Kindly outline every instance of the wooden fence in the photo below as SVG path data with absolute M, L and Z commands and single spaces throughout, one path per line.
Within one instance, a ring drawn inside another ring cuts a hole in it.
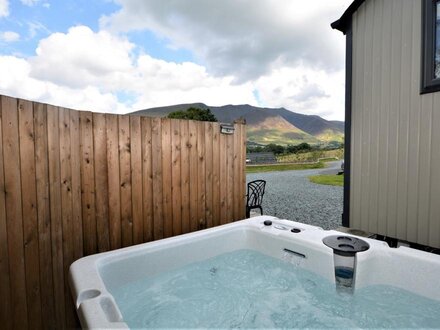
M 0 323 L 2 328 L 60 329 L 78 326 L 77 320 L 68 284 L 68 268 L 73 261 L 84 256 L 206 228 L 244 218 L 245 174 L 245 126 L 236 124 L 234 135 L 222 135 L 217 123 L 106 114 L 77 111 L 29 101 L 0 96 Z

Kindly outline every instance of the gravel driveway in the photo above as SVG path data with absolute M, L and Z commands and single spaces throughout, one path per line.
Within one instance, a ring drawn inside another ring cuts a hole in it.
M 327 168 L 323 169 L 305 170 L 287 171 L 247 174 L 247 182 L 258 179 L 266 180 L 266 190 L 263 202 L 263 208 L 264 214 L 314 225 L 327 229 L 334 229 L 341 226 L 341 219 L 343 207 L 343 187 L 322 185 L 311 183 L 307 177 L 311 175 L 335 173 L 340 167 L 341 161 L 327 163 Z

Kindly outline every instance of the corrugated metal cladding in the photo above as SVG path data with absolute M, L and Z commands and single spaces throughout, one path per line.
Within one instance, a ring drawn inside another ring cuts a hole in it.
M 435 247 L 440 247 L 440 92 L 420 95 L 421 63 L 421 18 L 422 2 L 418 0 L 369 0 L 364 3 L 353 16 L 353 69 L 351 185 L 350 227 L 355 228 Z

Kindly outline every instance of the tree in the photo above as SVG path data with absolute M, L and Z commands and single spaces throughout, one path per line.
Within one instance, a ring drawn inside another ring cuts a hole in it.
M 286 147 L 288 153 L 297 153 L 311 151 L 312 149 L 312 147 L 307 143 L 300 143 L 302 144 L 294 145 L 288 145 L 287 148 Z
M 273 152 L 275 154 L 283 154 L 285 152 L 285 148 L 281 145 L 273 144 L 267 144 L 264 149 L 268 152 Z
M 210 109 L 203 109 L 191 107 L 184 111 L 176 111 L 172 112 L 167 116 L 168 118 L 179 119 L 184 119 L 202 121 L 216 122 L 218 121 L 215 116 L 211 113 Z

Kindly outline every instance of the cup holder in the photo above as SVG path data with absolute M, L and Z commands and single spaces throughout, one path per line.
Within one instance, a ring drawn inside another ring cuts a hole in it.
M 101 295 L 101 291 L 96 289 L 88 289 L 90 290 L 81 291 L 77 299 L 77 309 L 81 304 L 81 303 L 87 300 L 93 299 Z

